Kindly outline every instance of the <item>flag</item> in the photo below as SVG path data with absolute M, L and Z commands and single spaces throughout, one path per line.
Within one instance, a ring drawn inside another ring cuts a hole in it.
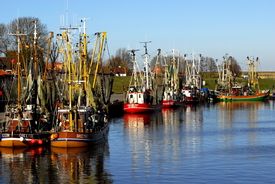
M 15 59 L 11 59 L 11 63 L 14 64 L 15 63 Z
M 27 49 L 29 48 L 29 44 L 26 43 L 25 46 L 26 50 Z

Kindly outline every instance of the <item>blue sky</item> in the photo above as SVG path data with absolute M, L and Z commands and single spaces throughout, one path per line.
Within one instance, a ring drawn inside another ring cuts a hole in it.
M 75 24 L 81 24 L 78 18 L 93 18 L 87 21 L 87 34 L 93 34 L 100 31 L 107 31 L 109 54 L 114 55 L 117 49 L 121 48 L 140 49 L 140 55 L 144 53 L 143 45 L 138 42 L 151 41 L 148 45 L 148 52 L 152 57 L 156 55 L 159 48 L 168 54 L 171 54 L 171 49 L 176 49 L 180 51 L 181 55 L 193 52 L 217 59 L 221 62 L 223 56 L 227 53 L 235 58 L 241 66 L 243 70 L 247 69 L 247 56 L 259 57 L 260 64 L 259 71 L 275 71 L 274 57 L 275 49 L 275 0 L 157 0 L 132 0 L 130 1 L 122 0 L 26 0 L 1 1 L 1 10 L 0 23 L 8 24 L 10 20 L 16 19 L 18 17 L 37 17 L 46 25 L 49 31 L 54 31 L 55 34 L 60 32 L 59 28 L 61 24 L 60 17 L 62 15 L 69 18 L 64 23 Z

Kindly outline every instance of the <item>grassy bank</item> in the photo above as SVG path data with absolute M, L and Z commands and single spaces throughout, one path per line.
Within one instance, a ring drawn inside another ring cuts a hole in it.
M 113 88 L 113 92 L 116 94 L 124 93 L 123 92 L 123 88 L 127 88 L 129 85 L 130 80 L 131 76 L 120 76 L 122 77 L 115 76 Z
M 113 90 L 115 94 L 118 94 L 123 93 L 123 88 L 127 88 L 129 85 L 130 80 L 131 76 L 125 76 L 121 77 L 115 77 L 114 81 Z M 269 89 L 269 90 L 273 91 L 273 88 L 275 88 L 275 80 L 273 79 L 268 78 L 266 79 L 259 79 L 260 89 L 263 90 Z M 215 81 L 219 78 L 216 76 L 204 76 L 203 79 L 205 81 L 205 85 L 203 87 L 210 89 L 215 89 L 216 84 Z M 240 78 L 238 78 L 237 81 L 242 84 L 243 83 L 245 82 L 244 79 Z M 275 92 L 275 89 L 274 90 Z

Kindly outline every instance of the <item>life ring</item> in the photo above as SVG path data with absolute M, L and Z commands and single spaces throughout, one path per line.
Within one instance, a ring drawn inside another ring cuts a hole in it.
M 59 136 L 58 133 L 55 133 L 51 135 L 51 139 L 58 139 Z

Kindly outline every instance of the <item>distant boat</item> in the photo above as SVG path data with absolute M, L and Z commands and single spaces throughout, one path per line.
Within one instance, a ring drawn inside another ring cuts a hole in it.
M 179 56 L 178 58 L 178 62 L 176 62 L 175 53 L 175 49 L 172 50 L 173 57 L 170 65 L 169 67 L 165 58 L 164 60 L 165 65 L 164 81 L 164 85 L 163 100 L 162 102 L 163 108 L 175 108 L 180 106 L 183 105 L 183 96 L 181 92 L 180 93 L 179 80 L 178 72 L 179 68 Z
M 239 86 L 235 84 L 234 83 L 234 75 L 232 74 L 231 67 L 231 57 L 229 57 L 228 61 L 225 63 L 227 66 L 228 71 L 226 73 L 227 78 L 222 78 L 222 87 L 223 91 L 221 91 L 217 98 L 220 101 L 263 101 L 269 98 L 269 90 L 262 90 L 262 92 L 259 88 L 258 78 L 255 64 L 253 58 L 252 60 L 248 57 L 247 56 L 248 62 L 248 67 L 249 65 L 248 71 L 249 75 L 247 79 L 248 80 L 246 85 L 244 86 Z M 256 59 L 256 66 L 258 62 L 258 56 Z
M 136 60 L 135 53 L 136 49 L 131 51 L 133 59 L 133 71 L 131 79 L 128 90 L 126 92 L 125 102 L 123 106 L 124 112 L 129 113 L 145 113 L 152 112 L 157 110 L 161 110 L 162 106 L 162 96 L 161 91 L 162 91 L 157 85 L 153 85 L 153 77 L 149 75 L 149 64 L 148 62 L 149 56 L 147 52 L 147 47 L 146 43 L 149 43 L 144 41 L 145 45 L 145 53 L 144 55 L 145 59 L 145 63 L 144 61 L 145 67 L 144 76 L 143 76 L 141 71 L 139 68 L 138 63 Z
M 229 101 L 227 102 L 234 101 L 262 101 L 266 100 L 269 96 L 269 93 L 265 92 L 267 93 L 254 94 L 250 94 L 246 96 L 244 95 L 238 95 L 240 96 L 232 95 L 219 95 L 218 98 L 220 101 Z
M 106 32 L 101 32 L 96 35 L 96 44 L 98 44 L 98 39 L 101 38 L 99 48 L 94 50 L 93 56 L 97 55 L 97 60 L 95 66 L 91 66 L 94 61 L 94 57 L 92 57 L 91 65 L 87 67 L 87 45 L 85 29 L 84 27 L 84 32 L 81 37 L 82 42 L 78 43 L 85 49 L 78 49 L 79 58 L 80 58 L 78 62 L 73 61 L 71 46 L 70 33 L 67 31 L 63 32 L 61 39 L 66 42 L 66 47 L 62 48 L 66 57 L 64 57 L 64 65 L 67 66 L 63 75 L 60 85 L 63 85 L 60 90 L 63 89 L 62 94 L 65 94 L 60 96 L 61 102 L 58 106 L 56 117 L 57 117 L 57 122 L 54 128 L 54 132 L 52 133 L 50 141 L 52 147 L 67 148 L 78 148 L 101 144 L 108 140 L 109 128 L 109 121 L 106 106 L 109 102 L 104 100 L 111 94 L 107 94 L 102 91 L 104 87 L 102 77 L 107 80 L 108 76 L 103 76 L 99 76 L 99 66 L 106 37 Z M 99 45 L 94 45 L 96 49 Z
M 194 86 L 189 86 L 187 87 L 183 87 L 181 91 L 184 97 L 184 102 L 187 103 L 196 103 L 201 102 L 205 100 L 205 98 L 204 94 L 202 90 Z
M 191 53 L 193 58 L 192 60 L 192 64 L 186 57 L 186 55 L 184 56 L 185 58 L 185 64 L 186 72 L 185 70 L 186 79 L 182 89 L 181 88 L 181 92 L 184 97 L 184 102 L 187 103 L 194 103 L 201 102 L 205 100 L 205 94 L 201 88 L 202 86 L 202 80 L 200 74 L 199 76 L 200 71 L 200 67 L 199 69 L 200 63 L 201 55 L 200 55 L 198 63 L 196 63 L 194 54 L 196 54 L 193 52 Z

